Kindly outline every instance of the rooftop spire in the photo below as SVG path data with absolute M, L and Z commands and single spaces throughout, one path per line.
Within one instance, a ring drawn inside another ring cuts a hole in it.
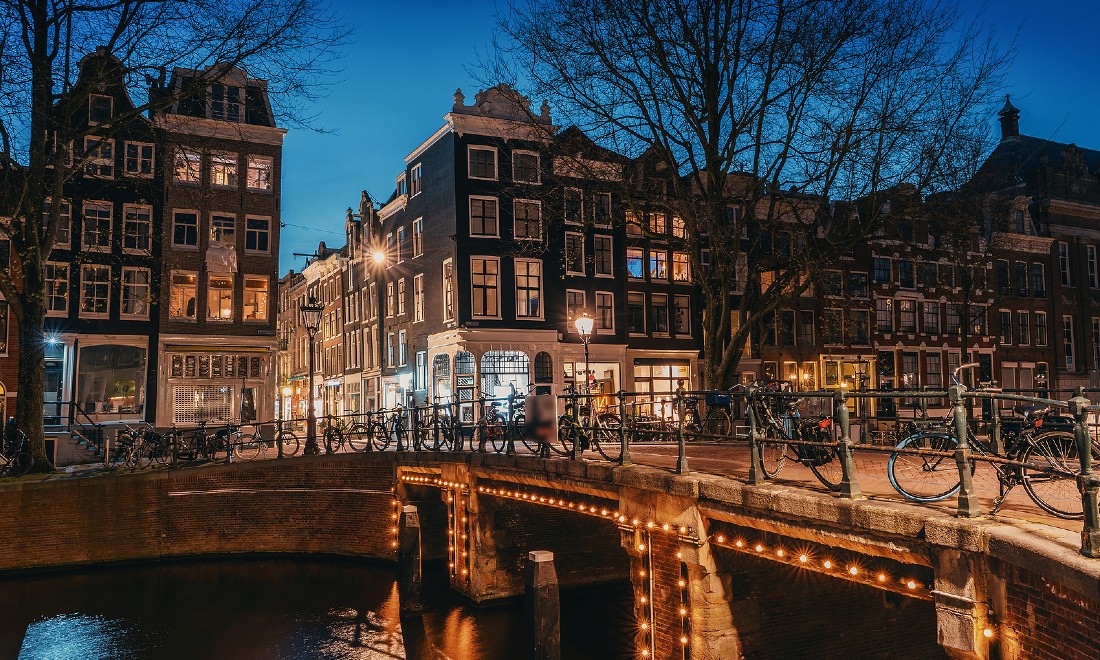
M 999 119 L 1001 126 L 1002 142 L 1019 136 L 1019 121 L 1020 111 L 1010 102 L 1010 97 L 1007 93 L 1005 96 L 1005 104 L 998 113 Z

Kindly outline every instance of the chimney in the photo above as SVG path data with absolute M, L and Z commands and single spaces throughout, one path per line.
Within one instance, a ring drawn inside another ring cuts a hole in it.
M 1006 93 L 1006 100 L 1004 106 L 998 113 L 1001 129 L 1002 136 L 1001 140 L 1002 142 L 1019 137 L 1019 119 L 1020 111 L 1011 102 L 1009 97 Z

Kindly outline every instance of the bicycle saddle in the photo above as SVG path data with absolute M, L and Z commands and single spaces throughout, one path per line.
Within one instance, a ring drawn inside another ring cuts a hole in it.
M 1026 420 L 1030 421 L 1043 416 L 1050 412 L 1050 406 L 1046 405 L 1037 405 L 1019 404 L 1013 409 L 1016 414 L 1023 416 Z

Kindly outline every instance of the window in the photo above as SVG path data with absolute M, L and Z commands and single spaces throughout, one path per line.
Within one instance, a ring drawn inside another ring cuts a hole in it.
M 48 315 L 64 315 L 68 313 L 69 264 L 45 263 L 46 309 Z
M 113 140 L 107 140 L 95 137 L 86 137 L 84 143 L 86 155 L 85 168 L 85 173 L 89 176 L 100 178 L 112 178 L 114 162 Z
M 71 203 L 67 200 L 62 200 L 56 230 L 54 236 L 54 243 L 53 247 L 66 249 L 71 247 L 72 216 Z M 44 202 L 43 209 L 43 223 L 48 222 L 52 209 L 52 202 L 48 199 Z
M 270 231 L 271 221 L 267 218 L 246 217 L 246 224 L 245 249 L 250 252 L 265 253 L 269 253 L 270 239 Z
M 997 260 L 994 264 L 994 268 L 995 282 L 999 295 L 1008 295 L 1011 291 L 1011 284 L 1009 278 L 1009 265 L 1008 261 L 1002 260 Z
M 649 274 L 651 280 L 667 280 L 668 276 L 667 261 L 668 257 L 668 253 L 662 250 L 651 250 L 649 254 Z
M 398 365 L 404 365 L 407 363 L 407 331 L 403 329 L 398 332 Z
M 197 283 L 197 275 L 192 272 L 186 272 L 172 271 L 171 276 L 171 286 L 169 302 L 169 316 L 173 319 L 196 320 Z
M 941 286 L 950 287 L 955 287 L 955 271 L 953 267 L 949 265 L 944 265 L 939 268 L 939 278 Z
M 628 277 L 638 279 L 644 279 L 644 251 L 640 248 L 627 248 L 626 267 Z
M 1026 263 L 1022 262 L 1015 262 L 1013 266 L 1013 277 L 1017 292 L 1017 296 L 1029 296 L 1029 289 L 1028 268 Z
M 1086 247 L 1087 253 L 1087 260 L 1089 284 L 1090 288 L 1100 288 L 1100 274 L 1097 267 L 1097 251 L 1095 245 L 1089 245 Z
M 1002 310 L 999 312 L 1000 336 L 1000 344 L 1009 344 L 1013 343 L 1013 328 L 1011 311 L 1006 310 Z
M 443 321 L 454 321 L 454 292 L 453 269 L 453 264 L 451 259 L 447 259 L 442 262 L 442 282 L 443 304 Z
M 874 282 L 883 284 L 892 282 L 891 269 L 891 261 L 889 258 L 875 257 L 873 263 Z
M 400 316 L 406 314 L 406 299 L 407 295 L 406 282 L 405 278 L 399 278 L 397 289 L 397 314 Z
M 610 292 L 597 291 L 595 295 L 596 311 L 596 326 L 598 330 L 615 333 L 614 293 Z
M 1035 346 L 1046 346 L 1048 341 L 1047 320 L 1047 312 L 1037 311 L 1035 312 L 1036 326 L 1036 335 Z
M 641 224 L 633 211 L 627 210 L 625 214 L 626 235 L 631 236 L 642 236 L 643 234 Z
M 236 154 L 216 153 L 211 155 L 210 181 L 211 185 L 225 187 L 237 187 L 238 183 L 237 176 L 237 158 Z
M 468 166 L 469 178 L 475 179 L 492 180 L 497 180 L 497 149 L 490 147 L 468 146 Z
M 869 279 L 867 273 L 852 272 L 848 274 L 848 296 L 855 298 L 860 298 L 864 299 L 869 297 Z
M 798 340 L 801 345 L 806 346 L 811 346 L 815 345 L 814 314 L 812 310 L 803 310 L 799 312 L 799 335 Z
M 573 322 L 576 318 L 587 312 L 586 292 L 581 290 L 566 289 L 566 296 L 567 327 L 570 332 L 576 332 L 576 328 Z
M 399 227 L 397 230 L 396 253 L 396 263 L 402 263 L 404 259 L 404 248 L 406 240 L 406 236 L 405 227 Z
M 113 115 L 113 97 L 104 95 L 92 94 L 89 97 L 88 123 L 93 125 L 103 123 L 109 121 Z
M 961 334 L 961 315 L 958 307 L 952 304 L 948 304 L 946 308 L 946 335 L 956 336 Z
M 110 300 L 110 276 L 111 270 L 110 266 L 104 265 L 85 264 L 81 268 L 81 290 L 80 315 L 90 317 L 104 317 L 108 315 Z
M 1030 342 L 1030 317 L 1029 312 L 1021 310 L 1017 312 L 1017 341 L 1019 345 L 1028 345 Z
M 925 384 L 929 389 L 936 390 L 941 389 L 943 385 L 942 360 L 942 355 L 938 352 L 927 352 L 925 356 L 926 377 Z
M 498 203 L 496 198 L 480 197 L 470 197 L 470 236 L 495 237 L 499 236 L 497 218 Z
M 269 317 L 269 278 L 260 277 L 244 276 L 243 320 L 248 321 L 266 321 Z
M 124 170 L 127 175 L 142 177 L 152 177 L 154 170 L 154 145 L 149 143 L 133 142 L 127 141 L 125 145 L 125 151 Z
M 518 182 L 538 184 L 541 180 L 540 163 L 540 159 L 539 154 L 533 152 L 523 151 L 513 151 L 513 180 Z
M 246 186 L 249 190 L 260 191 L 271 191 L 272 179 L 273 160 L 267 157 L 249 156 L 247 160 Z
M 535 355 L 534 364 L 534 379 L 535 383 L 553 383 L 554 378 L 553 369 L 553 363 L 551 355 L 544 350 Z
M 1093 368 L 1100 368 L 1100 318 L 1094 317 L 1091 320 L 1091 334 L 1093 358 Z
M 1073 316 L 1065 315 L 1063 318 L 1063 348 L 1065 356 L 1065 366 L 1068 370 L 1073 371 L 1075 367 L 1074 353 L 1075 349 Z
M 595 235 L 593 239 L 594 253 L 594 271 L 596 276 L 605 276 L 609 277 L 613 275 L 613 241 L 611 236 Z
M 377 287 L 375 282 L 371 282 L 368 289 L 365 293 L 366 299 L 364 304 L 367 308 L 366 317 L 370 320 L 374 320 L 377 316 L 377 303 L 378 299 L 377 292 Z
M 673 326 L 674 330 L 677 335 L 691 335 L 690 301 L 690 297 L 686 295 L 675 295 L 673 298 Z M 794 339 L 794 312 L 787 311 L 783 314 L 790 314 L 790 338 L 792 346 Z
M 235 246 L 235 216 L 222 213 L 213 213 L 211 216 L 211 241 L 225 244 L 231 246 Z
M 210 274 L 208 278 L 207 301 L 207 320 L 214 321 L 233 321 L 233 285 L 232 276 Z
M 919 266 L 919 282 L 922 287 L 933 287 L 937 285 L 938 281 L 938 268 L 936 262 L 922 262 Z
M 412 235 L 413 239 L 412 254 L 413 258 L 420 257 L 423 253 L 424 246 L 423 243 L 423 218 L 416 218 L 412 224 Z
M 499 315 L 499 259 L 492 257 L 471 257 L 472 317 L 495 317 Z
M 124 210 L 123 239 L 123 250 L 129 252 L 149 253 L 151 249 L 151 216 L 152 210 L 151 206 L 125 205 Z
M 668 334 L 669 330 L 668 305 L 668 296 L 665 294 L 651 294 L 650 301 L 650 314 L 653 326 L 653 330 L 655 334 Z
M 173 211 L 173 246 L 178 247 L 197 247 L 198 243 L 198 214 L 193 211 L 177 211 Z
M 668 234 L 668 224 L 667 215 L 663 212 L 654 212 L 649 214 L 649 225 L 652 232 L 656 234 Z
M 394 333 L 390 332 L 386 336 L 387 365 L 391 367 L 395 365 L 394 337 Z
M 1035 297 L 1041 298 L 1045 298 L 1046 294 L 1045 267 L 1042 263 L 1032 263 L 1031 268 L 1031 278 L 1032 290 Z
M 201 170 L 201 157 L 199 153 L 185 150 L 176 151 L 175 161 L 174 178 L 177 183 L 192 184 L 197 184 L 200 182 Z
M 838 345 L 842 343 L 843 331 L 843 310 L 835 308 L 828 308 L 824 310 L 821 330 L 822 340 L 825 345 Z
M 584 235 L 579 233 L 565 232 L 565 250 L 564 255 L 566 267 L 566 273 L 573 275 L 585 275 Z
M 415 388 L 419 390 L 423 390 L 427 388 L 428 383 L 427 376 L 427 351 L 418 351 L 416 354 Z
M 690 267 L 687 253 L 683 252 L 672 252 L 673 261 L 672 276 L 674 282 L 690 282 Z
M 422 191 L 422 165 L 419 163 L 412 167 L 411 172 L 411 187 L 410 196 L 416 196 Z
M 516 258 L 515 263 L 516 317 L 522 319 L 533 319 L 542 318 L 541 295 L 542 284 L 541 261 L 532 259 L 522 259 Z
M 583 195 L 580 189 L 573 188 L 567 188 L 564 192 L 564 218 L 565 222 L 578 224 L 582 222 L 583 216 Z
M 901 288 L 911 289 L 915 287 L 914 274 L 914 265 L 912 261 L 908 260 L 898 260 L 898 281 Z
M 423 274 L 418 274 L 414 276 L 414 322 L 420 322 L 424 320 L 424 295 Z
M 846 315 L 846 337 L 848 342 L 853 345 L 870 345 L 870 314 L 869 310 L 861 309 L 854 310 L 847 310 Z
M 686 238 L 686 229 L 684 221 L 682 217 L 678 215 L 672 215 L 672 235 L 677 238 L 683 239 Z
M 975 305 L 971 307 L 972 311 L 971 321 L 972 325 L 972 333 L 977 336 L 982 336 L 986 334 L 986 308 L 981 305 Z
M 210 103 L 209 110 L 210 118 L 234 122 L 242 122 L 244 105 L 244 95 L 242 87 L 230 86 L 219 83 L 215 83 L 210 86 Z
M 1069 246 L 1066 242 L 1058 242 L 1058 258 L 1060 278 L 1060 282 L 1062 286 L 1070 286 L 1072 281 L 1070 267 L 1071 269 Z
M 878 331 L 888 333 L 893 331 L 893 307 L 892 300 L 888 298 L 875 298 L 876 314 L 876 326 Z
M 627 294 L 627 319 L 629 332 L 633 334 L 646 334 L 645 306 L 645 297 L 643 293 L 631 292 Z
M 112 205 L 107 202 L 85 202 L 83 209 L 83 222 L 82 249 L 90 251 L 111 251 L 111 234 L 113 210 Z
M 594 194 L 593 199 L 593 206 L 594 220 L 595 224 L 608 227 L 611 223 L 611 216 L 612 200 L 611 193 L 605 192 L 599 192 Z
M 908 299 L 898 299 L 897 304 L 899 317 L 898 332 L 916 333 L 916 301 Z
M 923 303 L 923 317 L 924 333 L 931 335 L 939 335 L 941 330 L 940 323 L 940 303 L 933 301 L 927 301 Z
M 149 313 L 150 293 L 150 270 L 142 268 L 122 268 L 122 306 L 120 312 L 122 318 L 148 318 Z
M 542 236 L 541 215 L 541 202 L 529 200 L 514 200 L 513 205 L 514 229 L 514 238 L 526 240 L 541 240 Z

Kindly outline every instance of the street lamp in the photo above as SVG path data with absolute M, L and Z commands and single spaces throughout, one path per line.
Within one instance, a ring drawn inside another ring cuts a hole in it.
M 317 422 L 314 398 L 314 337 L 319 329 L 324 308 L 322 304 L 318 303 L 314 297 L 310 296 L 309 301 L 300 305 L 301 318 L 309 339 L 309 358 L 308 362 L 309 378 L 309 385 L 307 419 L 307 439 L 304 454 L 319 454 L 319 448 L 317 442 Z
M 372 258 L 375 264 L 380 265 L 384 264 L 386 260 L 386 255 L 384 251 L 380 250 L 376 250 L 372 255 Z
M 590 394 L 589 371 L 589 346 L 594 328 L 594 318 L 586 312 L 575 318 L 575 326 L 583 344 L 585 369 L 584 372 L 585 394 Z

